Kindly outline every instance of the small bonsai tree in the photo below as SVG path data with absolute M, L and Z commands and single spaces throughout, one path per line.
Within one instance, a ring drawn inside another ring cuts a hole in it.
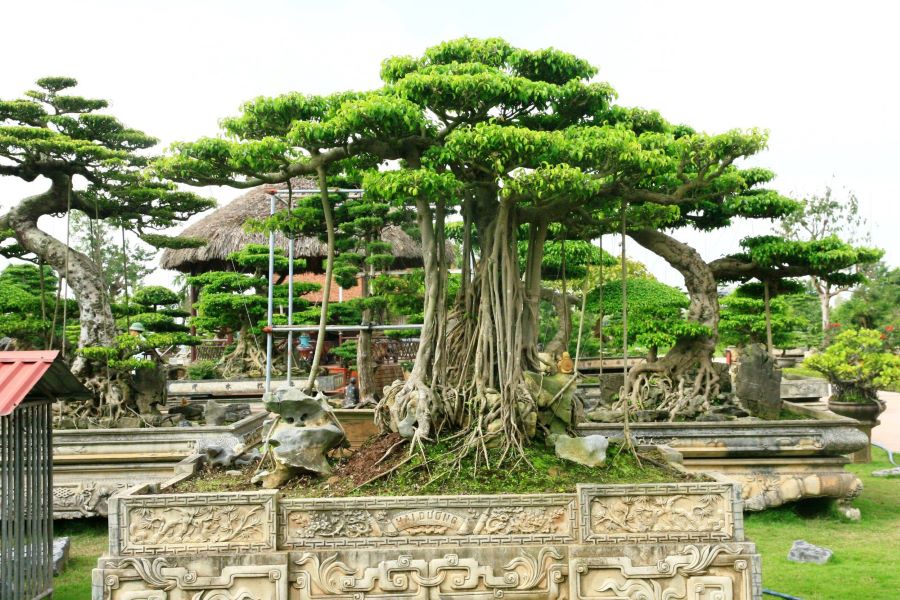
M 266 358 L 263 344 L 258 339 L 267 316 L 267 279 L 263 274 L 268 266 L 268 248 L 263 245 L 251 244 L 227 257 L 237 271 L 211 271 L 189 278 L 190 283 L 200 288 L 196 316 L 192 320 L 197 329 L 215 334 L 226 332 L 237 334 L 236 345 L 222 357 L 218 365 L 225 377 L 240 375 L 259 375 L 264 371 Z M 281 249 L 275 255 L 275 273 L 284 278 L 289 262 Z M 294 295 L 303 295 L 319 289 L 318 284 L 295 282 Z M 279 284 L 273 290 L 273 296 L 280 307 L 284 306 L 287 296 L 287 285 Z M 293 307 L 301 313 L 311 305 L 308 301 L 295 298 Z M 305 265 L 304 261 L 295 258 L 295 268 L 302 269 Z M 285 319 L 282 315 L 278 315 L 280 323 Z
M 827 377 L 834 389 L 835 401 L 865 403 L 877 402 L 877 390 L 900 385 L 900 357 L 892 351 L 888 344 L 888 336 L 876 330 L 866 329 L 849 329 L 838 334 L 831 345 L 822 352 L 809 357 L 804 362 L 805 366 L 820 372 Z
M 675 288 L 649 278 L 628 278 L 626 284 L 629 348 L 638 347 L 647 349 L 649 362 L 656 361 L 659 350 L 672 347 L 680 338 L 692 335 L 707 335 L 707 330 L 703 326 L 687 321 L 684 316 L 690 302 L 686 294 Z M 622 350 L 623 333 L 622 312 L 622 282 L 613 280 L 602 284 L 602 307 L 600 303 L 601 291 L 599 287 L 590 293 L 588 299 L 589 306 L 601 316 L 594 329 L 596 335 L 601 335 L 599 325 L 604 324 L 602 333 L 615 346 Z
M 720 300 L 720 340 L 727 345 L 744 346 L 757 343 L 766 344 L 770 329 L 773 347 L 784 347 L 797 343 L 798 337 L 797 332 L 810 325 L 807 320 L 793 311 L 788 299 L 793 295 L 804 291 L 804 286 L 792 280 L 782 280 L 779 288 L 769 288 L 777 292 L 774 296 L 770 298 L 768 320 L 766 314 L 766 306 L 763 287 L 758 283 L 750 283 L 742 285 Z

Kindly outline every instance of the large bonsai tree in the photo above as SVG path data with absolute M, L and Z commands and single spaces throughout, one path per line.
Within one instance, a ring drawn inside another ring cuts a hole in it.
M 667 123 L 656 113 L 611 105 L 615 93 L 609 85 L 590 81 L 597 70 L 582 59 L 556 50 L 529 51 L 512 47 L 503 40 L 462 38 L 430 48 L 420 57 L 395 57 L 383 62 L 384 87 L 371 93 L 346 93 L 323 97 L 291 94 L 246 103 L 241 116 L 223 121 L 227 136 L 177 145 L 177 153 L 160 164 L 160 172 L 187 183 L 247 186 L 285 181 L 298 174 L 317 174 L 322 190 L 322 204 L 330 210 L 326 179 L 353 158 L 381 161 L 383 170 L 371 172 L 362 180 L 366 195 L 377 201 L 415 209 L 424 252 L 425 299 L 419 351 L 409 380 L 395 384 L 381 404 L 384 422 L 415 442 L 431 439 L 443 428 L 464 428 L 459 449 L 464 454 L 492 440 L 507 449 L 520 448 L 526 437 L 524 424 L 537 409 L 536 390 L 529 389 L 524 372 L 541 368 L 537 347 L 544 248 L 552 227 L 561 227 L 570 239 L 588 240 L 624 228 L 633 239 L 668 260 L 685 275 L 689 296 L 688 322 L 705 333 L 678 340 L 673 349 L 644 373 L 679 379 L 694 371 L 689 392 L 709 396 L 716 386 L 711 361 L 718 316 L 715 270 L 693 249 L 660 230 L 664 227 L 713 229 L 726 226 L 734 216 L 775 217 L 795 209 L 796 203 L 759 187 L 774 176 L 766 170 L 736 168 L 735 162 L 764 148 L 767 136 L 756 130 L 707 135 Z M 447 220 L 455 212 L 462 217 L 461 283 L 454 305 L 448 311 Z M 526 241 L 524 270 L 519 268 L 519 240 Z M 734 258 L 724 268 L 748 262 Z
M 4 255 L 32 255 L 66 279 L 78 302 L 81 326 L 79 348 L 112 346 L 116 336 L 115 323 L 99 265 L 88 255 L 66 245 L 40 228 L 37 223 L 41 216 L 65 214 L 73 209 L 135 232 L 145 240 L 158 246 L 172 243 L 170 239 L 154 234 L 153 230 L 172 226 L 197 212 L 213 206 L 213 202 L 175 189 L 173 184 L 146 176 L 144 168 L 152 158 L 145 152 L 156 144 L 156 140 L 142 132 L 125 126 L 112 116 L 101 112 L 108 105 L 105 100 L 83 98 L 66 92 L 76 85 L 76 80 L 68 77 L 47 77 L 37 81 L 38 89 L 27 92 L 22 98 L 0 101 L 0 176 L 16 178 L 26 182 L 44 181 L 46 190 L 21 200 L 0 218 L 0 237 L 14 242 L 3 247 Z M 117 387 L 107 385 L 107 369 L 79 355 L 72 364 L 72 371 L 94 391 L 114 403 L 119 400 Z

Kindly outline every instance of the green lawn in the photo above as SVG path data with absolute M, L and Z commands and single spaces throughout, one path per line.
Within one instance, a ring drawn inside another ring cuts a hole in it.
M 91 570 L 97 566 L 97 560 L 107 547 L 108 526 L 106 519 L 99 518 L 71 521 L 54 521 L 54 535 L 58 537 L 69 536 L 71 539 L 70 556 L 68 564 L 62 574 L 54 579 L 54 600 L 89 600 L 91 596 Z
M 862 521 L 851 522 L 836 514 L 827 507 L 807 515 L 797 507 L 784 507 L 755 514 L 746 514 L 746 536 L 756 543 L 762 557 L 763 587 L 807 600 L 895 600 L 900 597 L 900 567 L 896 564 L 900 553 L 900 478 L 878 478 L 870 476 L 872 471 L 892 466 L 883 451 L 873 447 L 873 464 L 849 465 L 848 470 L 858 473 L 866 488 L 853 505 L 862 511 Z M 823 565 L 793 563 L 786 559 L 793 540 L 801 539 L 830 549 L 835 553 L 830 563 Z
M 862 478 L 866 487 L 861 497 L 853 504 L 862 511 L 862 521 L 850 522 L 825 508 L 811 514 L 796 507 L 785 507 L 755 514 L 746 514 L 746 535 L 756 543 L 763 557 L 763 587 L 809 600 L 895 600 L 900 597 L 900 566 L 896 563 L 900 553 L 900 478 L 876 478 L 871 476 L 871 471 L 891 466 L 883 451 L 873 447 L 873 463 L 848 467 Z M 67 535 L 72 538 L 71 558 L 66 571 L 55 580 L 54 600 L 86 600 L 90 598 L 91 571 L 96 565 L 97 557 L 104 551 L 107 540 L 106 520 L 92 519 L 84 521 L 59 521 L 55 524 L 57 536 Z M 788 550 L 796 538 L 831 548 L 836 555 L 828 565 L 800 564 L 786 561 Z

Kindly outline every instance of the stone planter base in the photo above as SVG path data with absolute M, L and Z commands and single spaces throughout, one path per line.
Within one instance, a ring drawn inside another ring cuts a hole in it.
M 217 494 L 153 494 L 144 486 L 114 497 L 110 520 L 110 549 L 93 572 L 93 600 L 294 600 L 481 599 L 565 599 L 680 598 L 692 600 L 748 600 L 761 598 L 760 561 L 753 544 L 744 540 L 741 502 L 736 484 L 716 482 L 609 486 L 582 485 L 575 494 L 350 498 L 340 499 L 279 499 L 276 491 Z
M 159 483 L 181 473 L 192 473 L 199 454 L 212 445 L 233 448 L 240 443 L 248 447 L 261 441 L 263 423 L 267 415 L 259 412 L 230 425 L 220 426 L 172 427 L 123 429 L 53 430 L 53 504 L 54 518 L 65 519 L 108 515 L 107 500 L 112 494 L 140 483 Z
M 744 484 L 742 490 L 746 510 L 761 510 L 808 498 L 829 497 L 848 502 L 859 494 L 862 484 L 856 475 L 843 470 L 848 455 L 866 448 L 868 440 L 859 430 L 857 421 L 785 401 L 790 409 L 810 418 L 803 420 L 653 423 L 632 423 L 629 428 L 637 443 L 647 445 L 663 445 L 675 451 L 687 471 L 701 473 L 718 472 Z M 580 423 L 578 429 L 579 435 L 600 434 L 610 437 L 622 436 L 622 425 L 614 423 Z

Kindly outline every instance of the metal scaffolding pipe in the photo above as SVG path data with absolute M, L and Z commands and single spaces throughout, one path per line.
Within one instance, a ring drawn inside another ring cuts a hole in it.
M 265 394 L 270 394 L 271 390 L 273 339 L 272 327 L 273 323 L 273 311 L 274 305 L 273 296 L 274 274 L 275 234 L 274 230 L 270 230 L 269 235 L 268 289 L 267 308 L 267 325 L 266 356 L 265 383 Z M 276 207 L 276 193 L 270 192 L 270 216 L 274 216 Z
M 372 331 L 407 330 L 421 330 L 423 325 L 419 324 L 399 325 L 373 325 L 326 325 L 326 332 L 349 332 Z M 263 330 L 271 336 L 276 333 L 307 332 L 315 332 L 319 330 L 318 326 L 308 325 L 299 326 L 279 325 L 269 325 Z

